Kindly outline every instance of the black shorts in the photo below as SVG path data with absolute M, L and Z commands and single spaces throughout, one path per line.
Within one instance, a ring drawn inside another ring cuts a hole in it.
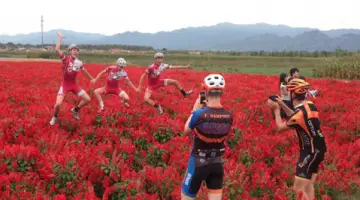
M 317 151 L 314 153 L 302 152 L 300 153 L 300 157 L 296 167 L 296 177 L 303 178 L 311 180 L 312 176 L 312 174 L 314 174 L 318 173 L 318 169 L 321 162 L 324 160 L 325 154 L 324 152 Z
M 200 188 L 203 181 L 205 181 L 207 189 L 216 190 L 222 189 L 223 180 L 224 174 L 222 159 L 219 157 L 208 159 L 201 158 L 190 156 L 190 159 L 188 165 L 187 171 L 184 178 L 182 185 L 182 193 L 191 198 L 195 198 Z

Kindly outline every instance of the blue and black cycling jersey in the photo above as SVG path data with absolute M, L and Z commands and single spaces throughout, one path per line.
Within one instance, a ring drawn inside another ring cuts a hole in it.
M 193 148 L 192 149 L 190 158 L 185 176 L 182 185 L 182 193 L 191 198 L 195 198 L 204 180 L 208 189 L 214 191 L 218 191 L 222 189 L 224 173 L 223 164 L 221 157 L 225 150 L 225 146 L 224 142 L 226 138 L 231 131 L 232 120 L 232 114 L 228 111 L 222 108 L 206 108 L 196 110 L 193 114 L 188 127 L 195 131 Z
M 231 112 L 228 111 L 223 108 L 214 108 L 206 107 L 193 112 L 193 115 L 189 124 L 189 128 L 193 129 L 195 131 L 194 140 L 193 146 L 191 154 L 194 155 L 198 155 L 200 151 L 201 153 L 208 152 L 214 154 L 214 152 L 221 152 L 215 156 L 221 156 L 225 150 L 225 146 L 224 142 L 226 138 L 231 131 L 231 128 L 233 120 Z M 213 155 L 209 157 L 214 157 Z

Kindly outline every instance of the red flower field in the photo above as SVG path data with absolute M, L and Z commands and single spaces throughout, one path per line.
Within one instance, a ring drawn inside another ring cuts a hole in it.
M 181 182 L 187 166 L 191 144 L 191 137 L 182 133 L 185 121 L 188 117 L 200 88 L 200 83 L 208 72 L 191 71 L 187 70 L 167 71 L 165 75 L 179 80 L 186 89 L 194 89 L 197 94 L 184 99 L 180 93 L 171 87 L 160 89 L 153 97 L 162 104 L 165 111 L 164 115 L 158 116 L 157 111 L 143 103 L 143 91 L 137 94 L 129 87 L 123 86 L 130 97 L 130 110 L 123 107 L 117 95 L 104 97 L 106 111 L 100 115 L 97 114 L 98 104 L 93 94 L 94 89 L 105 84 L 105 77 L 94 86 L 79 72 L 78 77 L 79 85 L 92 96 L 92 102 L 81 110 L 81 121 L 73 120 L 70 109 L 80 100 L 72 94 L 68 95 L 61 109 L 59 123 L 53 127 L 49 125 L 57 92 L 60 86 L 61 76 L 61 64 L 41 62 L 0 62 L 0 199 L 80 199 L 151 199 L 174 200 L 180 198 Z M 297 199 L 292 190 L 295 167 L 299 151 L 296 134 L 292 131 L 280 134 L 276 132 L 270 110 L 266 105 L 267 97 L 278 92 L 278 76 L 235 74 L 224 74 L 227 86 L 223 102 L 224 106 L 232 111 L 235 118 L 233 132 L 227 141 L 228 150 L 224 157 L 225 166 L 224 199 Z M 320 111 L 320 116 L 328 147 L 328 152 L 321 168 L 316 189 L 317 199 L 333 199 L 354 196 L 360 189 L 360 82 L 345 82 L 324 79 L 313 80 L 307 80 L 320 92 L 314 101 Z M 127 72 L 136 86 L 144 68 L 128 67 Z M 94 76 L 104 69 L 104 65 L 86 64 L 86 69 Z M 206 199 L 206 189 L 201 189 L 198 199 Z

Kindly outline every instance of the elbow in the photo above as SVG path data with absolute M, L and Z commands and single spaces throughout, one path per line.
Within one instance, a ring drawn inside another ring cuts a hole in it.
M 185 125 L 184 129 L 184 133 L 188 134 L 189 132 L 190 134 L 191 130 L 188 126 Z
M 277 126 L 276 131 L 279 133 L 284 132 L 287 128 L 283 126 Z

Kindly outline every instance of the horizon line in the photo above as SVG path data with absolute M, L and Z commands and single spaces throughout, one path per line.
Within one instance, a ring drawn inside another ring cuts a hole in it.
M 117 34 L 132 33 L 154 34 L 165 32 L 171 32 L 184 29 L 195 28 L 208 27 L 217 26 L 222 24 L 241 25 L 245 25 L 243 26 L 250 25 L 259 25 L 280 26 L 285 26 L 290 28 L 299 29 L 310 29 L 322 31 L 343 30 L 360 30 L 360 29 L 354 28 L 341 28 L 323 29 L 311 27 L 304 27 L 292 26 L 284 24 L 274 24 L 263 22 L 254 23 L 250 24 L 238 24 L 230 22 L 220 22 L 212 25 L 194 26 L 189 26 L 176 29 L 168 30 L 163 30 L 155 32 L 144 32 L 128 30 L 126 31 L 120 32 L 113 34 L 106 34 L 94 32 L 85 32 L 68 29 L 60 28 L 58 28 L 50 29 L 43 32 L 48 32 L 58 30 L 70 31 L 78 33 L 80 33 L 97 34 L 105 36 L 112 36 Z M 32 34 L 37 33 L 41 33 L 41 30 L 36 32 L 19 33 L 13 34 L 9 34 L 1 33 L 0 36 L 9 36 L 11 37 L 15 36 Z

